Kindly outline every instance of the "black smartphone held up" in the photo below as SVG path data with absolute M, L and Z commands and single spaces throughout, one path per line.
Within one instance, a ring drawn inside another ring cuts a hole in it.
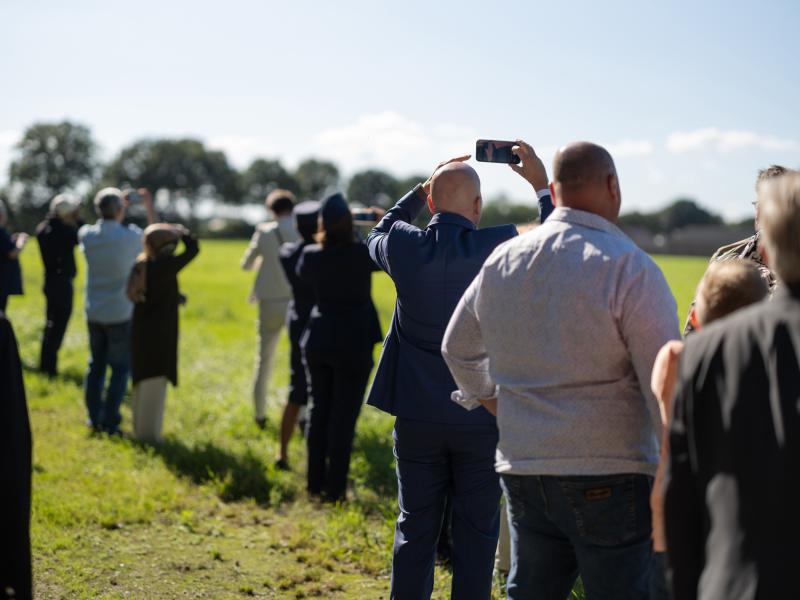
M 378 215 L 370 209 L 353 209 L 352 212 L 354 222 L 359 223 L 373 223 L 378 221 Z
M 481 139 L 476 141 L 476 151 L 475 156 L 477 161 L 486 162 L 517 164 L 521 162 L 520 158 L 516 155 L 512 153 L 511 148 L 518 144 L 514 141 L 486 140 Z

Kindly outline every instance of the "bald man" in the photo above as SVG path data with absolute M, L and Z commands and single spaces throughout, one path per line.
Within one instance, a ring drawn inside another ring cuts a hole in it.
M 372 231 L 367 240 L 372 258 L 395 282 L 398 302 L 369 397 L 368 403 L 395 416 L 394 451 L 397 462 L 400 513 L 396 525 L 390 598 L 416 600 L 431 597 L 436 547 L 447 496 L 452 499 L 452 598 L 484 600 L 490 597 L 493 562 L 499 528 L 498 509 L 500 490 L 493 464 L 498 432 L 492 416 L 484 409 L 468 413 L 449 400 L 456 387 L 440 353 L 443 332 L 457 302 L 486 259 L 497 246 L 518 234 L 513 224 L 478 230 L 482 204 L 479 176 L 462 157 L 440 164 L 429 179 L 404 196 Z M 530 146 L 521 141 L 514 149 L 523 163 L 511 167 L 530 183 L 539 197 L 541 220 L 552 210 L 544 166 Z M 426 204 L 433 216 L 424 230 L 412 224 Z
M 588 598 L 647 599 L 650 558 L 650 490 L 658 462 L 660 411 L 649 385 L 653 362 L 662 344 L 679 337 L 676 305 L 664 276 L 654 262 L 615 226 L 622 200 L 614 162 L 605 148 L 581 141 L 561 149 L 554 158 L 552 187 L 556 208 L 543 226 L 502 246 L 490 256 L 459 302 L 444 336 L 442 351 L 459 389 L 454 399 L 466 408 L 482 406 L 496 415 L 500 434 L 496 466 L 507 501 L 511 539 L 511 568 L 508 581 L 508 599 L 566 599 L 579 573 Z

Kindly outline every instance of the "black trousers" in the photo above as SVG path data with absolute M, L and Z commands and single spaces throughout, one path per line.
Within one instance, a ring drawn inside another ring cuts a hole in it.
M 371 353 L 356 355 L 345 353 L 306 351 L 305 356 L 311 380 L 311 405 L 308 421 L 307 441 L 308 457 L 307 490 L 312 494 L 318 495 L 323 494 L 330 500 L 341 500 L 345 498 L 348 471 L 356 423 L 363 401 L 364 395 L 373 363 Z
M 73 287 L 71 281 L 47 281 L 45 285 L 46 307 L 46 322 L 42 338 L 40 361 L 40 371 L 52 375 L 57 375 L 57 358 L 72 311 L 73 305 Z

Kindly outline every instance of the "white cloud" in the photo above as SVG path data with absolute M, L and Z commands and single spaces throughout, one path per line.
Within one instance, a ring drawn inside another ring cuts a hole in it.
M 255 157 L 270 157 L 278 154 L 274 146 L 262 138 L 255 136 L 229 135 L 215 136 L 208 139 L 207 146 L 211 149 L 224 151 L 230 161 L 238 168 L 245 168 Z
M 476 136 L 472 130 L 455 124 L 447 123 L 429 127 L 393 111 L 387 111 L 379 113 L 364 115 L 349 125 L 327 129 L 313 137 L 309 154 L 324 156 L 336 161 L 347 173 L 366 167 L 377 166 L 399 175 L 417 171 L 428 172 L 433 165 L 449 157 L 464 153 L 473 153 Z
M 619 158 L 635 156 L 646 156 L 652 154 L 654 150 L 654 146 L 653 142 L 646 140 L 624 139 L 616 142 L 603 145 L 612 155 L 615 158 Z
M 722 130 L 712 127 L 708 127 L 686 132 L 675 132 L 669 135 L 666 142 L 667 149 L 673 153 L 683 153 L 697 151 L 710 151 L 729 152 L 754 149 L 776 151 L 794 150 L 799 147 L 798 142 L 769 135 L 763 135 L 751 131 L 739 130 Z

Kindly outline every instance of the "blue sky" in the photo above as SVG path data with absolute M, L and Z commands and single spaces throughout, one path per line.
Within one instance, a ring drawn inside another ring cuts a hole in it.
M 749 215 L 756 169 L 775 162 L 800 167 L 800 114 L 797 110 L 800 2 L 519 2 L 273 2 L 86 1 L 4 0 L 0 6 L 0 82 L 0 182 L 5 180 L 13 145 L 27 125 L 38 120 L 73 119 L 89 125 L 107 157 L 138 137 L 191 135 L 225 151 L 240 168 L 255 156 L 279 157 L 290 167 L 309 154 L 333 159 L 346 174 L 373 165 L 400 175 L 429 171 L 435 163 L 453 154 L 472 151 L 477 137 L 526 138 L 549 164 L 556 147 L 580 138 L 607 144 L 616 159 L 623 189 L 623 210 L 657 208 L 677 196 L 690 196 L 732 219 Z M 477 165 L 486 198 L 503 192 L 520 201 L 532 198 L 526 185 L 504 165 Z

